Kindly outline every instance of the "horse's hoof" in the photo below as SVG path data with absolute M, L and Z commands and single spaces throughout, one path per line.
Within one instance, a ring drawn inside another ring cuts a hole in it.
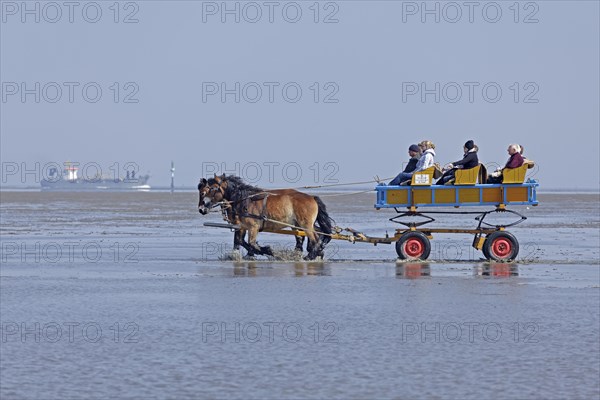
M 274 254 L 270 246 L 263 246 L 265 247 L 260 247 L 260 250 L 261 254 L 269 256 L 274 256 Z

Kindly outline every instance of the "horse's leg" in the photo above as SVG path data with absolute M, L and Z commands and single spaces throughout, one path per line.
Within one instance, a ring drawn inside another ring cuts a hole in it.
M 231 255 L 232 259 L 237 259 L 241 253 L 239 248 L 240 246 L 240 232 L 241 231 L 238 230 L 234 231 L 233 240 L 233 249 Z
M 234 233 L 234 237 L 233 250 L 235 251 L 239 251 L 241 243 L 242 243 L 243 239 L 242 235 L 241 230 L 236 230 Z
M 314 245 L 313 240 L 312 242 L 309 238 L 307 246 L 307 252 L 310 253 L 313 251 Z
M 308 255 L 304 258 L 307 260 L 314 260 L 319 254 L 320 245 L 319 244 L 319 237 L 317 233 L 313 231 L 306 231 L 306 232 L 308 239 L 308 247 L 307 247 L 309 251 Z
M 304 231 L 308 240 L 307 248 L 308 254 L 304 259 L 307 260 L 314 260 L 318 256 L 319 246 L 319 236 L 314 229 L 314 221 L 298 221 L 300 227 L 304 228 Z
M 240 226 L 240 229 L 235 231 L 234 236 L 234 246 L 233 250 L 238 253 L 241 244 L 244 247 L 248 253 L 248 256 L 251 257 L 254 255 L 252 251 L 247 244 L 244 239 L 246 235 L 247 230 L 242 226 L 242 222 L 240 218 L 231 211 L 227 213 L 228 221 L 232 224 Z
M 304 239 L 305 241 L 305 236 L 295 236 L 296 242 L 295 251 L 299 251 L 301 254 L 303 250 Z
M 262 254 L 269 256 L 274 256 L 274 253 L 271 247 L 269 246 L 259 246 L 260 249 Z
M 303 250 L 303 245 L 305 240 L 305 236 L 295 236 L 296 243 L 295 250 L 301 254 L 302 254 Z M 299 226 L 299 225 L 298 221 L 294 221 L 294 225 Z
M 254 249 L 250 246 L 248 244 L 245 240 L 246 232 L 248 232 L 244 229 L 241 229 L 235 232 L 237 233 L 234 236 L 234 251 L 239 251 L 240 245 L 247 251 L 247 256 L 252 257 L 254 256 Z
M 248 245 L 252 248 L 255 253 L 263 255 L 268 255 L 273 256 L 274 254 L 269 246 L 260 247 L 256 242 L 259 229 L 258 230 L 258 226 L 254 225 L 253 227 L 248 230 Z
M 331 241 L 331 236 L 327 235 L 319 235 L 319 247 L 317 252 L 320 257 L 324 258 L 324 249 L 327 244 Z
M 256 253 L 256 249 L 252 247 L 249 243 L 244 240 L 246 235 L 247 230 L 245 229 L 241 229 L 237 232 L 239 232 L 239 242 L 238 244 L 242 246 L 247 252 L 247 256 L 249 257 L 253 257 Z
M 240 250 L 240 245 L 244 245 L 244 237 L 246 232 L 243 228 L 234 231 L 233 252 L 238 254 Z M 238 225 L 242 225 L 239 219 L 230 208 L 226 213 L 227 217 L 227 221 L 231 224 Z
M 305 258 L 305 260 L 314 260 L 319 254 L 319 244 L 320 238 L 315 224 L 318 214 L 318 205 L 313 198 L 309 198 L 309 201 L 296 201 L 294 205 L 295 222 L 305 233 L 308 240 L 307 251 L 308 249 L 308 254 Z
M 267 245 L 268 246 L 259 246 L 260 249 L 262 254 L 270 256 L 274 256 L 274 253 L 271 247 Z

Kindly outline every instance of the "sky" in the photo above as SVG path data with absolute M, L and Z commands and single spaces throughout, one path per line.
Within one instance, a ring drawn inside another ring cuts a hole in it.
M 0 2 L 0 37 L 0 129 L 1 185 L 37 186 L 52 165 L 75 162 L 86 175 L 124 176 L 127 168 L 151 174 L 150 186 L 170 185 L 170 162 L 175 161 L 176 185 L 191 186 L 214 173 L 234 173 L 265 187 L 290 187 L 355 182 L 394 177 L 408 160 L 408 145 L 427 139 L 436 143 L 436 160 L 443 165 L 461 158 L 463 143 L 471 138 L 479 147 L 479 159 L 490 168 L 506 163 L 508 143 L 519 143 L 525 147 L 525 155 L 537 163 L 530 176 L 540 181 L 541 188 L 600 189 L 599 58 L 599 1 L 476 2 L 326 1 L 269 2 L 137 1 L 129 2 Z

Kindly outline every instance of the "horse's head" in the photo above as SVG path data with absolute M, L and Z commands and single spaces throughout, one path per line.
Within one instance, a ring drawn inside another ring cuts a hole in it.
M 203 178 L 199 181 L 198 188 L 199 194 L 199 198 L 198 209 L 201 214 L 206 215 L 208 212 L 204 199 L 206 198 L 209 190 L 208 180 L 204 178 Z
M 198 184 L 199 198 L 198 211 L 205 216 L 209 211 L 213 207 L 224 200 L 224 191 L 227 186 L 227 181 L 225 180 L 225 176 L 219 177 L 215 175 L 215 178 L 208 179 L 202 178 Z

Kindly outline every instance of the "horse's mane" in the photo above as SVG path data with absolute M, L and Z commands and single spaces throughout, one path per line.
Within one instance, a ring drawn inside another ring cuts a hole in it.
M 230 201 L 235 202 L 240 202 L 244 200 L 249 199 L 253 195 L 263 192 L 265 192 L 265 190 L 259 187 L 250 185 L 243 182 L 242 178 L 234 175 L 231 175 L 220 178 L 224 181 L 228 182 L 225 192 Z

